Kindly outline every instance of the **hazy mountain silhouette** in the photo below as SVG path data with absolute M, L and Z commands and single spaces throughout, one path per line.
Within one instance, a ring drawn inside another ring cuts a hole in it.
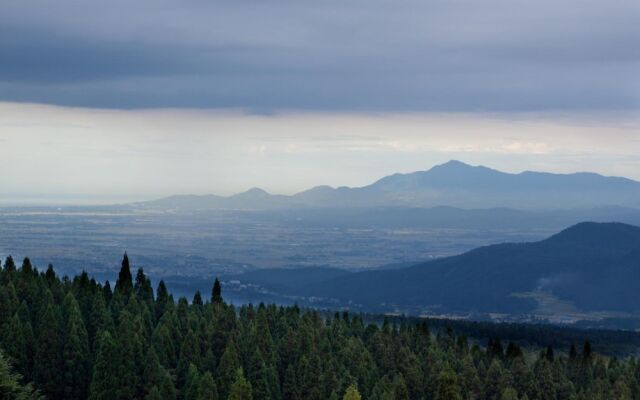
M 640 202 L 640 182 L 620 177 L 607 177 L 593 173 L 557 174 L 527 171 L 517 174 L 505 173 L 482 166 L 473 166 L 457 161 L 451 161 L 425 171 L 387 176 L 367 186 L 357 188 L 320 186 L 290 196 L 272 195 L 260 189 L 253 189 L 237 195 L 225 197 L 211 195 L 203 196 L 176 196 L 137 204 L 144 207 L 159 207 L 189 209 L 253 209 L 257 210 L 298 207 L 327 207 L 332 208 L 385 206 L 423 207 L 446 206 L 465 208 L 489 208 L 502 207 L 522 209 L 570 209 L 608 206 L 637 207 Z

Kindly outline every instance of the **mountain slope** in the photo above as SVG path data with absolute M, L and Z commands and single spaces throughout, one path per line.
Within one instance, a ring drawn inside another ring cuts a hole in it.
M 351 274 L 303 289 L 312 295 L 336 298 L 375 307 L 392 304 L 404 307 L 433 307 L 448 311 L 504 312 L 509 313 L 554 312 L 543 308 L 552 305 L 568 307 L 574 311 L 612 311 L 639 314 L 640 310 L 640 227 L 617 223 L 581 223 L 565 230 L 543 241 L 531 243 L 511 243 L 482 247 L 457 256 L 441 259 L 399 270 L 371 271 Z

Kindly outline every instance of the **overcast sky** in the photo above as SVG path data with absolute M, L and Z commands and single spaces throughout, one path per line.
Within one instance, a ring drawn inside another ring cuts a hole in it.
M 176 193 L 232 193 L 255 185 L 286 194 L 317 184 L 361 185 L 389 173 L 424 169 L 451 158 L 513 171 L 533 169 L 561 172 L 588 170 L 640 179 L 640 2 L 636 0 L 611 1 L 415 0 L 245 0 L 233 1 L 199 0 L 11 1 L 0 2 L 0 144 L 4 161 L 0 177 L 0 197 L 52 197 L 139 198 Z

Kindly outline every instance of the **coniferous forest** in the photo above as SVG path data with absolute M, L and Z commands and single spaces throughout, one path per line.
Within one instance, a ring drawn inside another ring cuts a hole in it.
M 483 342 L 457 335 L 453 329 L 431 332 L 425 319 L 405 323 L 373 322 L 360 315 L 328 314 L 291 307 L 268 305 L 234 307 L 225 303 L 220 283 L 216 280 L 210 294 L 196 293 L 193 299 L 174 299 L 161 280 L 155 289 L 140 268 L 133 277 L 126 253 L 115 285 L 97 283 L 86 272 L 72 278 L 56 276 L 52 266 L 40 273 L 26 258 L 19 269 L 12 258 L 7 258 L 0 273 L 0 399 L 103 400 L 213 400 L 217 399 L 298 400 L 356 399 L 385 400 L 425 399 L 548 400 L 640 399 L 640 361 L 630 358 L 605 357 L 592 351 L 589 341 L 565 349 L 543 348 L 520 348 L 517 344 L 501 342 L 499 336 Z

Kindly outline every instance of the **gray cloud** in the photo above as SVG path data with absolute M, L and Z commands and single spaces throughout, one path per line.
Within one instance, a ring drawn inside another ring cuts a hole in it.
M 543 1 L 412 1 L 365 0 L 337 1 L 244 0 L 231 2 L 218 0 L 173 2 L 160 0 L 116 1 L 107 2 L 62 0 L 57 2 L 27 0 L 0 4 L 0 100 L 50 103 L 61 105 L 126 108 L 147 107 L 239 107 L 258 110 L 292 109 L 457 111 L 635 109 L 640 103 L 640 4 L 636 0 L 604 2 L 587 0 Z

